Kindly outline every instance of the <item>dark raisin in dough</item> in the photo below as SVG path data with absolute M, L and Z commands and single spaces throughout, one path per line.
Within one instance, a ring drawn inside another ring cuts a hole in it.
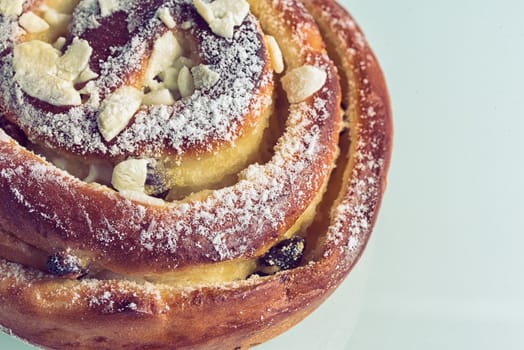
M 259 264 L 263 267 L 275 267 L 279 270 L 285 270 L 294 268 L 300 265 L 304 253 L 305 243 L 305 239 L 297 236 L 280 242 L 271 248 L 268 253 L 259 259 Z
M 60 277 L 73 278 L 79 278 L 87 274 L 87 271 L 81 265 L 78 257 L 69 254 L 65 252 L 57 252 L 52 255 L 48 258 L 47 265 L 48 271 L 53 274 Z

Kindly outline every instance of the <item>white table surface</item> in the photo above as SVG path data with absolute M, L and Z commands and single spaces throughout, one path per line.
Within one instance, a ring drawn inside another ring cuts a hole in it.
M 290 332 L 258 348 L 262 350 L 285 349 L 317 350 L 432 349 L 524 349 L 524 280 L 522 270 L 524 266 L 524 68 L 524 1 L 518 0 L 396 0 L 348 0 L 343 2 L 362 26 L 383 67 L 388 81 L 394 113 L 395 144 L 388 189 L 377 225 L 364 259 L 343 285 L 319 310 Z M 0 338 L 0 350 L 34 349 L 3 334 Z

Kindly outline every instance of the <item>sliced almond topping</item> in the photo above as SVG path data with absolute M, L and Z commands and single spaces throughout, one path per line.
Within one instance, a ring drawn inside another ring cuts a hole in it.
M 44 16 L 43 17 L 46 22 L 50 25 L 56 27 L 64 27 L 68 25 L 68 23 L 71 21 L 72 15 L 60 13 L 54 9 L 50 8 L 46 8 L 44 12 Z
M 81 100 L 80 95 L 74 88 L 73 82 L 59 78 L 57 74 L 58 69 L 57 67 L 60 57 L 60 52 L 51 45 L 41 41 L 30 41 L 16 46 L 14 49 L 14 59 L 13 63 L 14 67 L 16 81 L 24 92 L 33 97 L 57 106 L 76 105 L 81 105 Z
M 278 74 L 282 73 L 284 70 L 284 62 L 282 53 L 280 48 L 276 40 L 273 36 L 267 35 L 266 34 L 267 45 L 268 43 L 268 48 L 271 60 L 272 67 L 274 71 Z
M 180 68 L 170 67 L 168 67 L 168 68 L 159 74 L 159 76 L 161 79 L 163 83 L 164 87 L 170 90 L 177 90 L 178 86 L 177 81 Z
M 135 191 L 143 193 L 147 175 L 147 170 L 148 160 L 144 159 L 128 159 L 116 165 L 113 171 L 111 182 L 114 188 L 120 191 Z
M 181 26 L 182 29 L 187 30 L 191 28 L 192 28 L 193 24 L 193 22 L 191 21 L 186 21 L 182 23 Z
M 174 62 L 173 67 L 178 70 L 185 66 L 189 68 L 192 68 L 195 64 L 191 59 L 187 57 L 181 56 Z
M 180 70 L 177 81 L 178 88 L 181 96 L 183 97 L 187 97 L 193 94 L 194 90 L 194 85 L 193 78 L 190 71 L 188 67 L 184 66 Z
M 54 43 L 53 42 L 53 47 L 56 49 L 60 51 L 62 50 L 66 43 L 66 38 L 64 37 L 58 37 Z
M 147 86 L 154 88 L 157 82 L 154 79 L 158 74 L 170 67 L 177 58 L 182 55 L 183 49 L 171 31 L 168 31 L 157 40 L 154 45 L 153 50 L 145 76 Z
M 0 0 L 0 13 L 4 16 L 18 16 L 22 13 L 23 9 L 23 4 L 25 0 Z
M 196 89 L 209 88 L 216 84 L 220 78 L 219 74 L 209 68 L 209 66 L 201 64 L 192 68 L 191 71 L 194 83 L 194 86 Z
M 58 77 L 66 80 L 73 81 L 87 68 L 93 50 L 87 41 L 82 39 L 74 38 L 72 43 L 63 56 L 59 58 L 57 66 L 58 70 Z
M 161 21 L 170 29 L 174 29 L 176 25 L 176 23 L 174 19 L 169 10 L 170 9 L 164 8 L 162 8 L 158 10 L 157 14 Z
M 105 17 L 109 16 L 115 12 L 118 11 L 119 7 L 119 1 L 117 0 L 99 0 L 100 13 L 102 17 Z
M 85 96 L 89 96 L 89 99 L 85 102 L 86 104 L 94 109 L 99 109 L 101 103 L 100 102 L 100 93 L 98 88 L 94 82 L 93 81 L 89 81 L 81 90 L 78 90 L 80 94 Z
M 326 72 L 317 67 L 309 65 L 305 65 L 291 70 L 281 79 L 283 88 L 286 92 L 288 99 L 290 103 L 297 103 L 302 101 L 313 95 L 316 92 L 325 84 L 327 76 Z
M 88 67 L 82 71 L 78 77 L 79 78 L 76 78 L 74 82 L 77 83 L 84 83 L 97 78 L 100 76 L 89 68 L 91 67 Z
M 27 32 L 32 33 L 37 33 L 45 31 L 50 28 L 49 24 L 45 20 L 38 16 L 34 13 L 30 11 L 30 12 L 25 13 L 19 18 L 19 22 L 20 26 L 24 28 Z
M 164 88 L 159 90 L 152 91 L 144 96 L 142 103 L 142 104 L 147 105 L 172 105 L 176 102 L 169 90 Z
M 240 26 L 249 12 L 249 4 L 244 0 L 216 0 L 210 3 L 203 0 L 193 0 L 194 6 L 196 7 L 197 11 L 208 24 L 213 32 L 218 35 L 227 38 L 233 38 L 234 26 Z
M 141 91 L 131 86 L 124 86 L 117 90 L 103 101 L 101 107 L 101 111 L 98 117 L 98 124 L 99 130 L 106 141 L 110 141 L 118 135 L 128 124 L 141 105 L 143 96 Z

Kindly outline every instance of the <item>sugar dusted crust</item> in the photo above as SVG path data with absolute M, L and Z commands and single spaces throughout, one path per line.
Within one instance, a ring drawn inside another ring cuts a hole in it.
M 391 113 L 385 83 L 377 62 L 360 30 L 351 17 L 333 1 L 307 0 L 302 3 L 290 0 L 280 1 L 252 1 L 254 17 L 271 17 L 270 23 L 262 19 L 264 31 L 268 34 L 281 23 L 291 23 L 289 33 L 300 27 L 305 29 L 290 37 L 290 43 L 296 43 L 299 59 L 288 66 L 313 62 L 333 72 L 311 18 L 316 19 L 330 55 L 337 63 L 343 88 L 343 98 L 350 128 L 342 136 L 350 146 L 340 157 L 347 157 L 336 198 L 317 215 L 325 218 L 311 227 L 322 228 L 307 261 L 302 266 L 272 275 L 203 286 L 183 287 L 174 285 L 117 279 L 97 279 L 65 280 L 40 271 L 7 261 L 0 263 L 0 322 L 19 336 L 46 347 L 61 349 L 167 349 L 244 349 L 273 337 L 295 324 L 316 308 L 341 282 L 360 257 L 373 227 L 384 190 L 391 151 Z M 337 114 L 339 100 L 332 95 L 338 88 L 337 77 L 330 72 L 325 88 L 307 102 L 292 106 L 286 131 L 281 138 L 271 161 L 264 165 L 252 165 L 245 171 L 243 179 L 234 186 L 218 190 L 205 200 L 161 206 L 146 205 L 126 200 L 107 188 L 86 184 L 55 168 L 50 169 L 42 160 L 24 150 L 0 130 L 0 231 L 23 239 L 33 247 L 46 251 L 57 245 L 75 246 L 95 254 L 97 262 L 112 270 L 124 273 L 154 271 L 167 271 L 173 267 L 212 261 L 224 261 L 259 255 L 277 240 L 271 234 L 281 235 L 303 211 L 329 175 L 336 148 L 321 147 L 338 138 L 339 125 L 335 123 L 322 132 L 313 127 Z M 180 233 L 146 236 L 130 233 L 127 227 L 116 227 L 112 241 L 106 235 L 96 237 L 97 229 L 89 233 L 78 229 L 95 220 L 91 217 L 85 222 L 90 205 L 109 208 L 104 213 L 108 222 L 125 212 L 127 226 L 131 226 L 138 212 L 150 224 L 167 220 L 168 226 L 186 223 L 196 239 L 202 227 L 224 233 L 220 236 L 204 236 L 210 244 L 209 249 L 195 248 L 198 239 L 174 241 L 169 237 L 181 237 Z M 292 206 L 273 200 L 260 207 L 253 206 L 275 181 L 280 192 L 269 191 L 271 197 L 289 196 L 291 187 L 305 196 L 291 199 Z M 229 227 L 227 233 L 216 216 L 215 207 L 231 211 L 226 217 L 243 218 L 250 226 Z M 82 207 L 70 217 L 58 209 L 78 202 Z M 58 199 L 47 194 L 58 189 L 65 195 Z M 315 124 L 301 123 L 304 117 L 313 117 Z M 291 148 L 287 142 L 297 137 L 302 141 L 290 143 L 299 148 Z M 290 157 L 297 161 L 289 166 Z
M 191 265 L 257 257 L 281 238 L 293 225 L 321 189 L 328 177 L 336 154 L 340 117 L 338 110 L 340 94 L 335 68 L 321 47 L 300 43 L 302 47 L 297 64 L 308 61 L 323 68 L 329 74 L 325 85 L 308 100 L 290 107 L 286 131 L 279 140 L 272 158 L 266 165 L 252 164 L 239 176 L 239 180 L 235 185 L 214 191 L 195 200 L 187 200 L 159 205 L 149 205 L 132 201 L 105 187 L 85 183 L 53 167 L 38 157 L 12 142 L 0 143 L 0 179 L 5 190 L 1 192 L 0 219 L 4 231 L 42 250 L 50 252 L 60 249 L 79 251 L 102 268 L 121 274 L 161 273 Z M 310 18 L 297 18 L 304 24 Z M 320 38 L 319 33 L 312 32 L 311 36 Z
M 153 40 L 168 30 L 154 12 L 162 4 L 176 15 L 176 23 L 190 23 L 192 27 L 181 32 L 193 38 L 195 49 L 202 63 L 207 64 L 224 78 L 211 88 L 198 91 L 189 98 L 179 101 L 173 106 L 142 107 L 135 115 L 133 123 L 113 141 L 107 143 L 97 131 L 97 108 L 100 103 L 99 99 L 93 99 L 80 106 L 54 107 L 26 95 L 14 81 L 12 54 L 5 54 L 0 59 L 0 72 L 5 78 L 0 85 L 1 106 L 6 117 L 16 123 L 35 141 L 79 156 L 120 158 L 147 154 L 153 156 L 165 154 L 179 155 L 199 153 L 216 150 L 224 143 L 234 143 L 244 128 L 252 127 L 257 117 L 268 105 L 271 98 L 271 71 L 267 68 L 265 47 L 261 43 L 260 31 L 254 18 L 248 17 L 233 40 L 233 46 L 228 40 L 214 36 L 198 16 L 190 1 L 170 1 L 126 2 L 126 7 L 107 18 L 102 18 L 96 1 L 82 1 L 73 14 L 71 35 L 91 42 L 94 52 L 90 59 L 91 67 L 102 77 L 96 80 L 96 88 L 99 98 L 103 98 L 123 85 L 137 83 L 145 68 L 144 58 L 151 54 Z M 27 37 L 18 30 L 12 30 L 13 18 L 3 18 L 0 22 L 2 34 L 11 31 L 8 42 L 14 45 Z M 126 18 L 122 11 L 140 14 Z M 103 25 L 111 20 L 113 25 Z

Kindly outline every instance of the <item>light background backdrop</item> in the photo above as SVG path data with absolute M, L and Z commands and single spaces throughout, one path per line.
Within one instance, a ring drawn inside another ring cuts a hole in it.
M 258 349 L 265 350 L 291 350 L 458 349 L 524 349 L 524 222 L 524 17 L 524 2 L 520 0 L 396 0 L 348 0 L 342 1 L 363 28 L 382 65 L 389 85 L 394 115 L 395 143 L 388 189 L 374 234 L 364 258 L 339 290 L 316 312 L 296 328 Z M 0 335 L 0 350 L 28 350 L 33 348 L 5 335 Z

